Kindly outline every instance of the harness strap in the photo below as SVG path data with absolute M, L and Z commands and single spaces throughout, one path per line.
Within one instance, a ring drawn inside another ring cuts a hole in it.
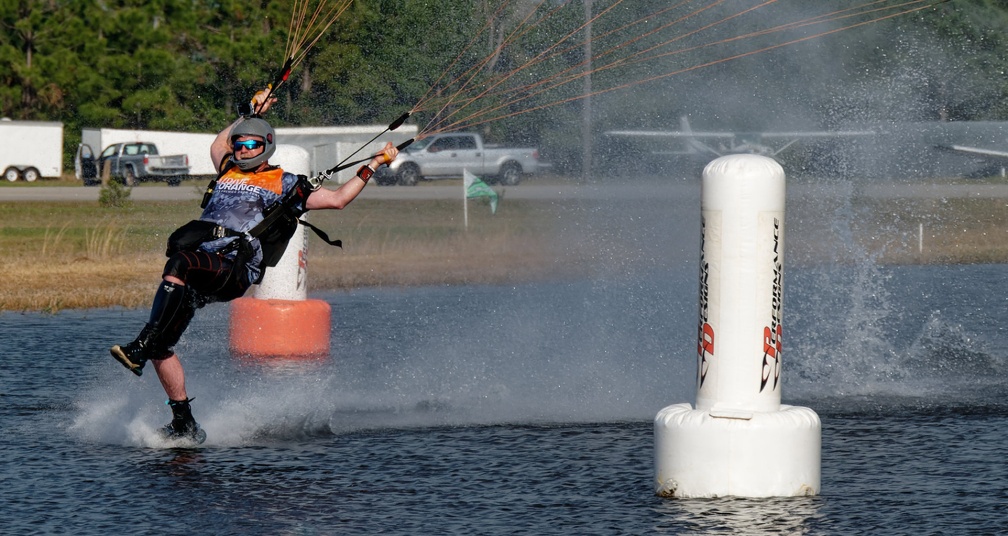
M 332 246 L 338 247 L 342 248 L 342 241 L 339 239 L 332 240 L 324 231 L 308 222 L 300 219 L 297 221 L 302 225 L 312 230 L 317 236 L 328 244 Z
M 229 170 L 235 166 L 234 162 L 229 159 L 221 163 L 221 169 L 217 175 L 208 185 L 205 191 L 200 207 L 204 209 L 206 208 L 215 191 L 218 180 L 226 174 Z
M 304 211 L 297 208 L 299 205 L 303 205 L 307 202 L 307 198 L 313 190 L 312 187 L 308 181 L 307 177 L 299 175 L 298 183 L 283 197 L 268 207 L 263 211 L 264 215 L 264 219 L 250 230 L 249 234 L 254 237 L 258 237 L 278 221 L 285 216 L 289 216 L 295 218 L 299 218 Z
M 284 216 L 294 217 L 298 223 L 310 229 L 320 238 L 329 245 L 342 248 L 342 241 L 338 239 L 333 240 L 321 229 L 301 219 L 300 215 L 304 213 L 294 207 L 306 203 L 308 197 L 316 188 L 306 176 L 299 176 L 299 183 L 283 198 L 264 210 L 264 219 L 249 231 L 249 235 L 257 238 Z

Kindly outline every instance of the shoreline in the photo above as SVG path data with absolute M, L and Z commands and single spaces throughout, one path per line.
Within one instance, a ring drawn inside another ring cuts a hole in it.
M 570 197 L 566 191 L 543 198 L 526 198 L 558 187 L 527 189 L 521 197 L 508 190 L 495 215 L 476 199 L 468 203 L 469 228 L 463 226 L 461 199 L 362 199 L 346 210 L 311 212 L 311 222 L 344 241 L 344 250 L 330 248 L 311 236 L 308 283 L 311 292 L 339 291 L 353 288 L 516 283 L 578 278 L 634 277 L 636 273 L 656 272 L 663 263 L 697 263 L 699 236 L 698 188 L 681 195 L 682 183 L 649 198 L 640 196 L 646 185 L 620 187 L 621 197 L 591 189 Z M 0 313 L 115 307 L 148 308 L 164 264 L 164 241 L 170 232 L 195 216 L 191 201 L 137 201 L 122 209 L 108 209 L 89 202 L 0 201 L 0 251 L 5 251 L 0 263 Z M 806 195 L 789 202 L 786 220 L 786 268 L 826 263 L 840 265 L 869 262 L 880 265 L 939 264 L 1008 264 L 1008 211 L 1003 197 L 935 197 L 925 190 L 916 198 Z M 440 187 L 383 187 L 398 196 L 429 195 Z
M 421 261 L 429 266 L 423 271 L 414 270 L 421 259 L 414 258 L 384 261 L 385 269 L 373 269 L 374 257 L 362 256 L 350 259 L 325 258 L 311 260 L 312 270 L 308 276 L 309 294 L 336 292 L 367 288 L 404 288 L 434 286 L 493 285 L 519 285 L 538 282 L 580 280 L 607 277 L 592 266 L 596 261 L 589 259 L 568 259 L 564 261 L 542 255 L 533 260 L 524 255 L 521 261 L 501 262 L 501 257 L 495 257 L 495 270 L 488 271 L 471 264 L 446 263 L 444 259 L 428 259 Z M 30 290 L 27 286 L 20 292 L 0 291 L 0 314 L 35 313 L 55 314 L 59 311 L 114 308 L 147 309 L 159 280 L 160 267 L 152 271 L 150 262 L 139 260 L 135 263 L 93 263 L 85 259 L 65 264 L 57 264 L 38 271 L 41 278 L 55 277 L 59 282 L 48 286 L 46 291 Z M 816 254 L 805 251 L 803 260 L 789 263 L 785 270 L 801 269 L 825 263 L 843 266 L 871 263 L 883 268 L 908 265 L 1007 264 L 1006 260 L 957 260 L 945 257 L 928 260 L 912 259 L 882 261 L 878 259 L 814 260 Z M 86 283 L 87 274 L 114 272 L 133 269 L 131 276 L 112 285 Z M 642 272 L 653 272 L 660 269 L 653 265 L 637 267 Z M 397 268 L 405 264 L 413 268 L 406 274 Z M 81 265 L 92 265 L 91 269 L 81 270 Z M 514 271 L 521 271 L 522 276 L 516 277 Z

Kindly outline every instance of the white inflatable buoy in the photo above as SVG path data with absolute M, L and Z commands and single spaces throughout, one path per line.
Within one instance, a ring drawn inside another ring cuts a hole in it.
M 267 269 L 262 282 L 250 291 L 251 297 L 238 298 L 231 303 L 230 348 L 235 355 L 247 358 L 316 358 L 329 355 L 331 332 L 331 307 L 326 301 L 307 299 L 307 235 L 303 225 L 298 226 L 277 266 Z M 301 147 L 290 145 L 278 145 L 271 162 L 291 173 L 307 175 L 311 172 L 309 153 Z
M 754 497 L 817 495 L 820 488 L 821 422 L 812 409 L 781 405 L 783 315 L 783 276 L 785 177 L 782 167 L 772 158 L 743 154 L 723 156 L 709 163 L 703 172 L 697 363 L 697 390 L 695 406 L 686 403 L 669 406 L 659 412 L 655 420 L 655 482 L 657 495 L 673 497 L 743 496 Z

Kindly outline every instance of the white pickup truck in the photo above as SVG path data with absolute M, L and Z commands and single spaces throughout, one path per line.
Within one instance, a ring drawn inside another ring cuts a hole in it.
M 448 133 L 427 136 L 407 146 L 390 166 L 381 168 L 374 176 L 379 185 L 396 184 L 412 186 L 422 179 L 461 178 L 465 169 L 489 182 L 498 182 L 505 185 L 517 185 L 521 180 L 523 175 L 537 172 L 539 167 L 539 154 L 536 148 L 506 148 L 484 144 L 480 135 L 472 133 Z
M 98 184 L 105 175 L 115 178 L 128 186 L 135 186 L 141 181 L 164 180 L 171 186 L 177 186 L 188 176 L 190 167 L 187 154 L 160 155 L 155 144 L 146 142 L 133 142 L 131 143 L 114 143 L 105 148 L 99 156 L 95 157 L 89 145 L 81 144 L 75 158 L 75 166 L 82 170 L 82 180 L 85 186 Z

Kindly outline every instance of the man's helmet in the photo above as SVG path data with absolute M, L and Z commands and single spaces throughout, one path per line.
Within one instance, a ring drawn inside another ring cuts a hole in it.
M 265 141 L 265 147 L 262 153 L 254 157 L 246 159 L 238 159 L 235 154 L 231 154 L 231 159 L 240 170 L 248 171 L 256 168 L 270 158 L 276 150 L 275 135 L 273 128 L 263 119 L 256 117 L 251 117 L 243 120 L 233 127 L 230 133 L 230 139 L 232 143 L 238 138 L 242 136 L 255 136 L 260 138 Z

